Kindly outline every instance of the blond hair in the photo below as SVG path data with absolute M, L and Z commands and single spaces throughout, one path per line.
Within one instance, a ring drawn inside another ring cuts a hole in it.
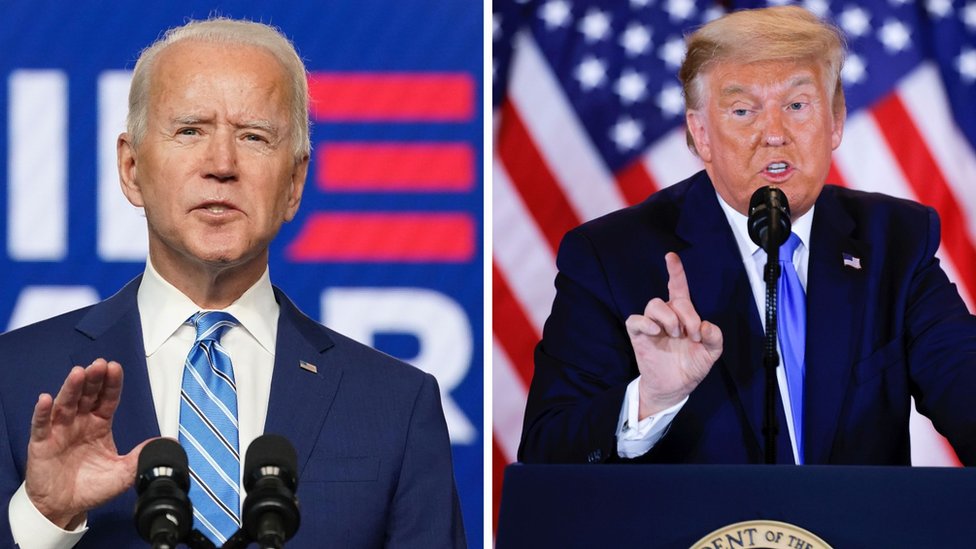
M 279 30 L 271 26 L 256 22 L 217 17 L 205 20 L 191 21 L 182 26 L 168 29 L 163 36 L 142 51 L 136 63 L 131 83 L 128 100 L 127 131 L 132 138 L 134 145 L 138 145 L 147 132 L 149 91 L 152 85 L 153 68 L 160 53 L 169 46 L 184 41 L 193 41 L 258 47 L 268 51 L 281 65 L 287 73 L 291 100 L 290 110 L 292 142 L 296 159 L 306 158 L 311 151 L 308 111 L 309 100 L 306 68 L 293 45 Z
M 687 109 L 701 109 L 705 89 L 703 76 L 716 64 L 729 61 L 739 64 L 748 64 L 757 62 L 802 60 L 820 63 L 824 69 L 824 80 L 828 87 L 826 94 L 832 97 L 832 107 L 835 115 L 841 115 L 846 107 L 840 74 L 846 53 L 846 45 L 843 34 L 838 28 L 823 21 L 800 6 L 779 6 L 767 8 L 734 12 L 704 25 L 687 38 L 687 53 L 678 74 L 682 84 Z M 687 131 L 687 142 L 692 151 L 697 154 L 690 131 Z

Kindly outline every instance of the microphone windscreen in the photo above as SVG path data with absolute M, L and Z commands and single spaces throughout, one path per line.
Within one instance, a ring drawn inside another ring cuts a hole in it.
M 791 213 L 787 197 L 782 190 L 774 186 L 765 186 L 758 189 L 754 192 L 750 200 L 748 215 L 748 230 L 750 238 L 760 247 L 768 251 L 770 245 L 778 248 L 789 236 L 791 229 Z M 775 217 L 778 221 L 778 227 L 771 227 L 772 210 L 776 211 Z M 767 242 L 771 232 L 777 242 Z
M 142 450 L 138 458 L 137 471 L 138 478 L 137 487 L 137 492 L 141 494 L 148 482 L 156 478 L 165 476 L 173 478 L 183 490 L 189 490 L 189 480 L 187 455 L 181 445 L 172 439 L 161 438 L 150 442 Z
M 250 490 L 252 485 L 257 479 L 267 476 L 276 476 L 280 478 L 294 491 L 297 484 L 297 456 L 293 446 L 287 439 L 279 435 L 265 434 L 255 439 L 249 446 L 246 454 L 244 466 L 244 482 L 246 490 Z

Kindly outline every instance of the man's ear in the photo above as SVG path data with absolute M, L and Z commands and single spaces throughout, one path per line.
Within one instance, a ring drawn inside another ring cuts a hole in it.
M 846 106 L 842 106 L 838 111 L 834 113 L 833 120 L 833 126 L 831 132 L 831 144 L 832 150 L 836 150 L 839 146 L 841 144 L 843 133 L 846 116 Z
M 301 201 L 306 180 L 309 161 L 309 155 L 304 155 L 301 159 L 296 162 L 291 177 L 291 181 L 289 186 L 285 217 L 284 218 L 285 222 L 290 222 L 296 215 Z
M 127 199 L 133 206 L 140 207 L 144 207 L 144 202 L 140 187 L 137 182 L 137 155 L 131 136 L 127 133 L 123 133 L 118 137 L 117 144 L 117 157 L 120 185 L 123 193 Z
M 687 127 L 693 139 L 697 153 L 703 162 L 707 163 L 711 161 L 710 143 L 705 125 L 705 115 L 698 111 L 689 109 L 686 113 L 686 121 Z

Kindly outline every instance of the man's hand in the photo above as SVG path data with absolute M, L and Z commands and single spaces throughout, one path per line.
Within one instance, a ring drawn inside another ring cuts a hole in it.
M 41 393 L 35 406 L 32 421 L 25 484 L 27 494 L 37 509 L 54 524 L 65 529 L 75 529 L 84 519 L 88 511 L 119 495 L 133 484 L 139 453 L 145 442 L 125 456 L 118 455 L 112 432 L 112 418 L 120 401 L 123 379 L 122 368 L 119 363 L 98 359 L 86 368 L 73 367 L 56 397 Z
M 719 327 L 700 318 L 692 303 L 684 268 L 678 255 L 672 252 L 665 256 L 669 277 L 668 285 L 669 302 L 656 297 L 647 303 L 643 315 L 631 315 L 625 322 L 641 375 L 639 390 L 640 399 L 639 418 L 643 419 L 678 403 L 695 389 L 721 355 L 723 346 L 722 334 Z

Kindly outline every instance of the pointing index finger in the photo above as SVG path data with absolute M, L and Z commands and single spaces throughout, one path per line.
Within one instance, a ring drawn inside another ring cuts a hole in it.
M 669 278 L 668 283 L 669 301 L 674 301 L 678 299 L 686 299 L 690 300 L 690 293 L 684 268 L 679 256 L 673 252 L 668 252 L 665 257 Z

